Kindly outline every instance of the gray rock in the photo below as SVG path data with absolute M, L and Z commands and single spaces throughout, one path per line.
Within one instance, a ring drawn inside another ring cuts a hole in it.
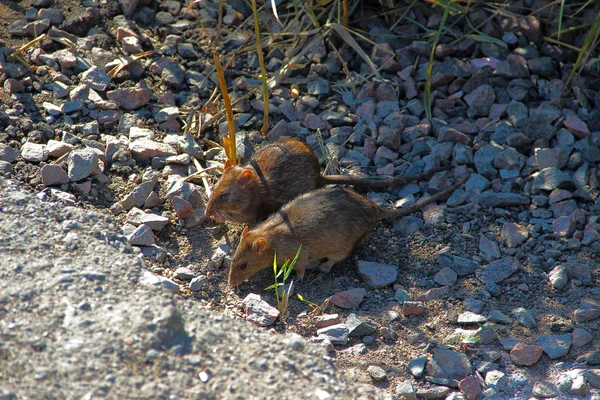
M 557 168 L 550 167 L 544 169 L 537 174 L 533 180 L 532 185 L 532 189 L 535 193 L 541 190 L 551 191 L 557 188 L 566 189 L 576 188 L 569 173 L 564 172 Z
M 324 337 L 330 341 L 333 344 L 345 345 L 348 341 L 349 333 L 348 327 L 344 324 L 336 324 L 338 325 L 333 325 L 323 328 L 317 330 L 317 335 Z
M 79 181 L 86 178 L 92 174 L 92 172 L 97 171 L 99 167 L 98 162 L 99 161 L 97 153 L 90 149 L 73 150 L 69 155 L 68 172 L 69 179 L 73 182 Z
M 572 343 L 572 338 L 571 334 L 564 334 L 566 335 L 546 336 L 540 336 L 537 341 L 537 345 L 541 347 L 546 354 L 552 359 L 559 358 L 568 354 L 570 348 Z
M 460 276 L 466 276 L 471 274 L 475 272 L 479 265 L 473 261 L 466 258 L 453 255 L 446 253 L 440 253 L 437 258 L 439 264 L 441 268 L 449 268 L 456 272 Z
M 493 262 L 476 271 L 477 278 L 483 283 L 491 282 L 496 283 L 501 282 L 520 269 L 520 264 L 517 259 L 509 256 Z
M 321 96 L 321 95 L 325 96 L 329 95 L 330 91 L 330 84 L 328 80 L 324 79 L 316 79 L 307 83 L 307 94 L 314 96 Z
M 149 226 L 145 225 L 140 225 L 131 232 L 131 233 L 127 235 L 127 240 L 130 245 L 145 246 L 150 246 L 154 245 L 155 239 L 152 230 Z
M 186 267 L 180 267 L 175 270 L 175 275 L 178 279 L 186 281 L 191 281 L 195 274 L 193 272 L 190 268 Z
M 144 271 L 142 276 L 140 280 L 140 284 L 144 286 L 160 289 L 163 289 L 169 292 L 174 293 L 179 292 L 179 286 L 174 282 L 169 279 L 162 276 L 156 275 L 148 271 Z
M 501 207 L 525 205 L 529 205 L 530 201 L 527 197 L 519 194 L 513 193 L 504 193 L 484 192 L 479 195 L 478 200 L 479 204 L 483 207 Z
M 81 77 L 81 83 L 85 84 L 92 89 L 100 91 L 104 91 L 107 87 L 111 79 L 105 71 L 101 68 L 97 66 L 93 66 L 83 73 Z
M 208 277 L 204 275 L 200 275 L 191 279 L 189 286 L 189 289 L 193 291 L 199 291 L 208 287 L 209 286 Z
M 11 163 L 15 161 L 19 155 L 19 151 L 16 149 L 6 145 L 0 143 L 0 161 L 3 161 Z
M 496 145 L 489 144 L 482 147 L 475 153 L 474 158 L 474 162 L 477 172 L 486 178 L 493 179 L 497 177 L 498 173 L 497 169 L 493 165 L 495 158 L 502 152 L 502 148 Z
M 458 380 L 463 379 L 473 373 L 471 364 L 466 354 L 440 348 L 435 353 L 433 358 L 446 375 L 448 378 Z
M 413 385 L 410 380 L 406 380 L 398 383 L 396 387 L 395 392 L 397 397 L 402 398 L 406 400 L 417 400 L 416 392 Z
M 367 368 L 367 371 L 371 377 L 374 381 L 381 381 L 386 380 L 387 376 L 384 369 L 378 366 L 377 366 L 372 365 Z
M 48 164 L 43 167 L 41 171 L 42 177 L 42 184 L 47 187 L 47 186 L 58 185 L 64 184 L 69 182 L 69 178 L 67 174 L 61 166 L 52 164 Z
M 397 267 L 392 265 L 373 262 L 369 262 L 358 259 L 357 263 L 358 273 L 368 286 L 372 288 L 380 288 L 385 287 L 395 282 L 397 277 Z
M 512 310 L 512 313 L 519 322 L 524 326 L 530 329 L 533 329 L 537 327 L 537 323 L 534 317 L 529 311 L 521 307 L 519 307 Z
M 24 160 L 32 162 L 37 162 L 44 161 L 48 159 L 48 149 L 47 145 L 43 144 L 39 144 L 28 142 L 21 147 L 21 156 Z
M 350 314 L 347 318 L 345 324 L 349 331 L 349 336 L 354 336 L 361 337 L 375 333 L 378 330 L 375 324 L 369 321 L 362 321 L 354 314 Z
M 468 311 L 463 313 L 459 314 L 457 322 L 461 324 L 479 324 L 483 323 L 487 321 L 487 319 L 485 316 L 473 313 L 473 312 Z
M 424 223 L 423 219 L 413 216 L 408 216 L 394 220 L 393 225 L 393 231 L 403 236 L 408 236 L 418 231 L 422 227 Z
M 452 269 L 448 267 L 443 267 L 434 277 L 434 281 L 442 286 L 453 286 L 457 281 L 458 276 L 456 272 Z
M 156 182 L 152 180 L 144 182 L 139 185 L 124 198 L 121 202 L 122 205 L 125 210 L 129 210 L 135 207 L 142 207 L 145 201 L 153 190 Z
M 279 310 L 269 305 L 268 303 L 261 299 L 260 295 L 251 293 L 244 298 L 243 303 L 246 309 L 246 320 L 259 326 L 268 326 L 274 323 L 280 314 Z
M 331 299 L 332 303 L 341 308 L 349 309 L 353 309 L 357 308 L 363 300 L 366 295 L 366 290 L 363 288 L 356 288 L 345 291 L 339 292 L 333 295 Z
M 567 270 L 565 266 L 559 264 L 554 267 L 548 274 L 548 279 L 554 288 L 559 290 L 563 289 L 566 285 L 568 280 Z
M 427 357 L 426 355 L 418 357 L 412 360 L 408 363 L 408 367 L 413 376 L 417 378 L 421 377 L 425 371 L 425 366 L 427 362 Z

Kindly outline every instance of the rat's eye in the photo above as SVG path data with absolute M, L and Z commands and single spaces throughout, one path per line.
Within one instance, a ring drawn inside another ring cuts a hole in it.
M 223 193 L 222 193 L 219 198 L 222 201 L 227 201 L 228 197 L 229 197 L 229 193 L 227 192 Z
M 243 270 L 247 268 L 247 263 L 242 263 L 244 264 L 241 264 L 239 268 Z

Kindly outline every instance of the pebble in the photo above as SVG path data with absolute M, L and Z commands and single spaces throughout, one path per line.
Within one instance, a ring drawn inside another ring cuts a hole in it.
M 538 362 L 542 354 L 542 348 L 536 345 L 530 345 L 520 342 L 515 345 L 510 352 L 510 357 L 513 362 L 517 365 L 522 366 L 530 366 Z
M 349 331 L 348 327 L 344 324 L 338 324 L 325 327 L 317 330 L 317 335 L 325 338 L 329 340 L 332 344 L 337 345 L 344 345 L 348 343 L 349 337 Z
M 367 368 L 367 371 L 371 377 L 374 381 L 382 381 L 388 378 L 384 369 L 378 366 L 376 366 L 372 365 Z
M 129 144 L 129 149 L 134 158 L 141 160 L 147 160 L 153 157 L 162 156 L 169 156 L 177 154 L 176 150 L 171 146 L 167 144 L 162 143 L 149 139 L 145 138 L 141 138 L 133 141 Z
M 507 247 L 512 248 L 516 247 L 523 243 L 529 236 L 528 228 L 514 223 L 505 222 L 503 225 L 501 233 L 501 239 Z
M 476 271 L 477 278 L 484 284 L 489 282 L 498 283 L 503 281 L 520 269 L 520 264 L 516 258 L 510 257 L 505 257 L 501 259 L 494 261 L 487 265 Z
M 144 182 L 139 185 L 126 196 L 121 202 L 122 205 L 125 210 L 129 210 L 135 207 L 142 207 L 150 194 L 153 190 L 156 183 L 154 180 Z
M 192 278 L 189 284 L 189 289 L 193 291 L 200 291 L 207 288 L 209 286 L 208 277 L 204 275 L 199 275 L 199 276 Z
M 392 265 L 358 260 L 357 263 L 358 272 L 361 277 L 370 288 L 382 288 L 388 286 L 396 281 L 398 267 Z
M 64 184 L 69 182 L 69 178 L 67 174 L 62 167 L 59 166 L 59 165 L 47 164 L 41 169 L 42 179 L 42 184 L 47 187 L 49 186 L 58 185 Z
M 460 324 L 481 324 L 487 321 L 487 319 L 485 316 L 473 313 L 469 311 L 459 314 L 457 322 Z
M 106 95 L 110 100 L 116 103 L 119 108 L 127 111 L 136 110 L 146 105 L 149 101 L 152 94 L 152 90 L 147 88 L 137 87 L 132 88 L 118 89 L 116 90 L 108 91 Z
M 537 397 L 546 398 L 552 398 L 558 396 L 558 390 L 555 385 L 547 381 L 539 380 L 541 381 L 536 381 L 533 385 L 532 389 L 532 393 Z
M 129 234 L 127 236 L 128 243 L 131 245 L 142 246 L 150 246 L 154 245 L 155 241 L 154 235 L 150 227 L 142 224 L 136 228 Z
M 157 288 L 165 289 L 172 293 L 177 293 L 179 290 L 179 285 L 169 279 L 162 276 L 156 275 L 149 271 L 144 271 L 142 276 L 140 280 L 140 284 L 146 286 Z
M 356 288 L 350 290 L 339 292 L 333 295 L 331 299 L 332 303 L 341 308 L 348 309 L 354 309 L 358 308 L 360 304 L 363 300 L 366 295 L 366 290 L 363 288 Z
M 14 162 L 17 158 L 19 154 L 18 150 L 14 148 L 0 143 L 0 161 L 4 161 L 10 163 Z
M 403 305 L 402 306 L 402 314 L 405 316 L 416 315 L 420 315 L 424 314 L 426 310 L 425 307 L 424 303 L 420 301 L 404 301 Z
M 22 146 L 21 151 L 21 156 L 24 160 L 32 162 L 37 162 L 46 161 L 48 158 L 48 149 L 47 145 L 43 144 L 39 144 L 28 142 Z
M 459 389 L 463 394 L 467 400 L 474 400 L 478 397 L 481 392 L 481 386 L 477 377 L 473 375 L 466 377 L 459 381 L 458 385 Z
M 479 266 L 476 262 L 473 261 L 466 258 L 453 255 L 444 252 L 437 254 L 437 259 L 439 264 L 442 269 L 449 268 L 453 270 L 459 276 L 467 276 L 473 274 Z
M 472 366 L 466 354 L 445 349 L 438 349 L 435 353 L 433 358 L 448 378 L 456 380 L 461 380 L 473 374 Z
M 450 288 L 447 286 L 439 288 L 435 288 L 427 290 L 416 296 L 416 300 L 425 302 L 435 300 L 446 298 L 450 295 Z
M 348 328 L 349 332 L 349 336 L 354 336 L 361 337 L 375 333 L 377 330 L 377 326 L 373 322 L 367 321 L 362 321 L 354 314 L 350 314 L 347 318 L 345 324 Z
M 417 400 L 416 392 L 414 387 L 410 380 L 406 380 L 399 382 L 396 386 L 395 393 L 398 398 L 403 398 L 406 400 Z
M 424 374 L 427 361 L 427 356 L 424 355 L 417 358 L 413 359 L 408 363 L 408 367 L 412 375 L 416 377 L 417 378 L 419 378 Z
M 568 354 L 570 348 L 572 343 L 572 338 L 571 334 L 564 334 L 566 335 L 548 336 L 540 336 L 537 341 L 537 345 L 541 347 L 546 354 L 552 359 L 560 358 Z
M 513 193 L 503 193 L 485 192 L 480 194 L 478 198 L 478 202 L 481 207 L 497 207 L 520 206 L 527 206 L 530 202 L 529 198 L 519 194 Z
M 339 314 L 324 314 L 315 317 L 313 322 L 314 326 L 318 329 L 334 325 L 342 323 L 341 322 L 341 318 L 340 320 Z
M 85 179 L 93 173 L 99 171 L 99 161 L 98 154 L 94 151 L 90 149 L 78 149 L 80 150 L 75 150 L 70 153 L 68 159 L 68 173 L 69 179 L 73 182 L 79 181 Z
M 180 267 L 175 270 L 175 275 L 178 279 L 186 281 L 191 281 L 192 279 L 195 275 L 191 269 L 187 267 Z
M 434 277 L 434 281 L 438 284 L 442 286 L 453 286 L 457 282 L 458 276 L 456 272 L 452 269 L 447 267 L 443 267 Z
M 85 71 L 81 76 L 80 82 L 86 85 L 90 88 L 101 92 L 105 90 L 110 82 L 111 79 L 108 75 L 104 70 L 97 66 L 93 66 Z
M 524 326 L 530 329 L 533 329 L 537 327 L 537 323 L 535 319 L 527 309 L 519 307 L 512 310 L 512 313 L 519 322 Z
M 246 320 L 258 326 L 268 326 L 274 323 L 277 318 L 279 317 L 280 313 L 278 309 L 271 306 L 261 298 L 259 294 L 250 293 L 242 301 L 246 310 Z

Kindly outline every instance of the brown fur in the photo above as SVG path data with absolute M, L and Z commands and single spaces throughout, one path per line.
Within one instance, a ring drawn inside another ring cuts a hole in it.
M 319 268 L 322 272 L 328 272 L 332 265 L 346 258 L 358 242 L 373 229 L 377 221 L 388 218 L 394 218 L 411 214 L 428 204 L 449 195 L 468 180 L 467 176 L 450 187 L 434 195 L 421 199 L 408 208 L 399 210 L 385 210 L 380 208 L 372 201 L 350 189 L 341 187 L 323 188 L 297 197 L 269 218 L 250 230 L 245 228 L 238 246 L 232 259 L 229 280 L 230 285 L 236 286 L 256 273 L 272 265 L 275 253 L 279 264 L 283 264 L 286 259 L 293 259 L 300 245 L 302 249 L 295 267 L 298 279 L 302 279 L 306 268 L 312 261 L 323 260 Z
M 301 194 L 315 190 L 329 184 L 353 185 L 370 188 L 381 188 L 405 184 L 412 181 L 431 177 L 434 173 L 448 169 L 449 167 L 438 168 L 422 174 L 400 177 L 374 177 L 358 178 L 341 175 L 321 176 L 318 158 L 310 146 L 298 139 L 282 139 L 259 150 L 247 165 L 227 168 L 214 188 L 207 205 L 205 214 L 220 222 L 230 220 L 240 223 L 252 224 L 262 220 L 278 210 L 286 203 Z

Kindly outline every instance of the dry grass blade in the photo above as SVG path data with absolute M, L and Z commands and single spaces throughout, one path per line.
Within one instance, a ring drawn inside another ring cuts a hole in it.
M 234 120 L 232 108 L 230 100 L 223 70 L 218 54 L 213 49 L 213 56 L 223 99 L 227 119 L 228 135 L 223 137 L 223 145 L 230 165 L 237 165 L 236 144 L 236 140 Z
M 434 55 L 436 46 L 439 41 L 441 34 L 446 22 L 450 11 L 450 8 L 447 3 L 446 5 L 443 16 L 437 31 L 436 32 L 432 45 L 427 73 L 426 78 L 426 83 L 424 93 L 424 102 L 427 119 L 432 120 L 431 101 L 431 76 L 432 72 Z
M 576 61 L 568 77 L 566 84 L 567 86 L 569 84 L 572 78 L 578 69 L 582 68 L 586 63 L 590 56 L 592 52 L 598 43 L 598 39 L 600 34 L 600 14 L 598 14 L 587 35 L 583 45 L 580 50 Z
M 271 7 L 273 11 L 273 14 L 277 22 L 282 26 L 284 26 L 283 25 L 280 20 L 278 13 L 276 4 L 276 0 L 271 0 Z
M 147 57 L 153 54 L 152 49 L 147 51 L 130 56 L 122 57 L 114 61 L 118 64 L 106 73 L 112 78 L 118 74 L 122 70 L 132 63 L 142 58 Z
M 377 68 L 369 57 L 351 35 L 349 30 L 341 25 L 335 23 L 331 23 L 326 26 L 331 27 L 346 43 L 352 47 L 363 60 L 367 63 L 377 77 L 380 81 L 382 78 Z
M 263 88 L 263 124 L 261 129 L 261 133 L 264 137 L 266 135 L 269 127 L 269 89 L 267 80 L 262 47 L 260 37 L 260 30 L 257 7 L 256 6 L 256 0 L 251 1 L 254 18 L 254 22 L 256 41 L 256 50 L 261 71 L 262 84 Z

